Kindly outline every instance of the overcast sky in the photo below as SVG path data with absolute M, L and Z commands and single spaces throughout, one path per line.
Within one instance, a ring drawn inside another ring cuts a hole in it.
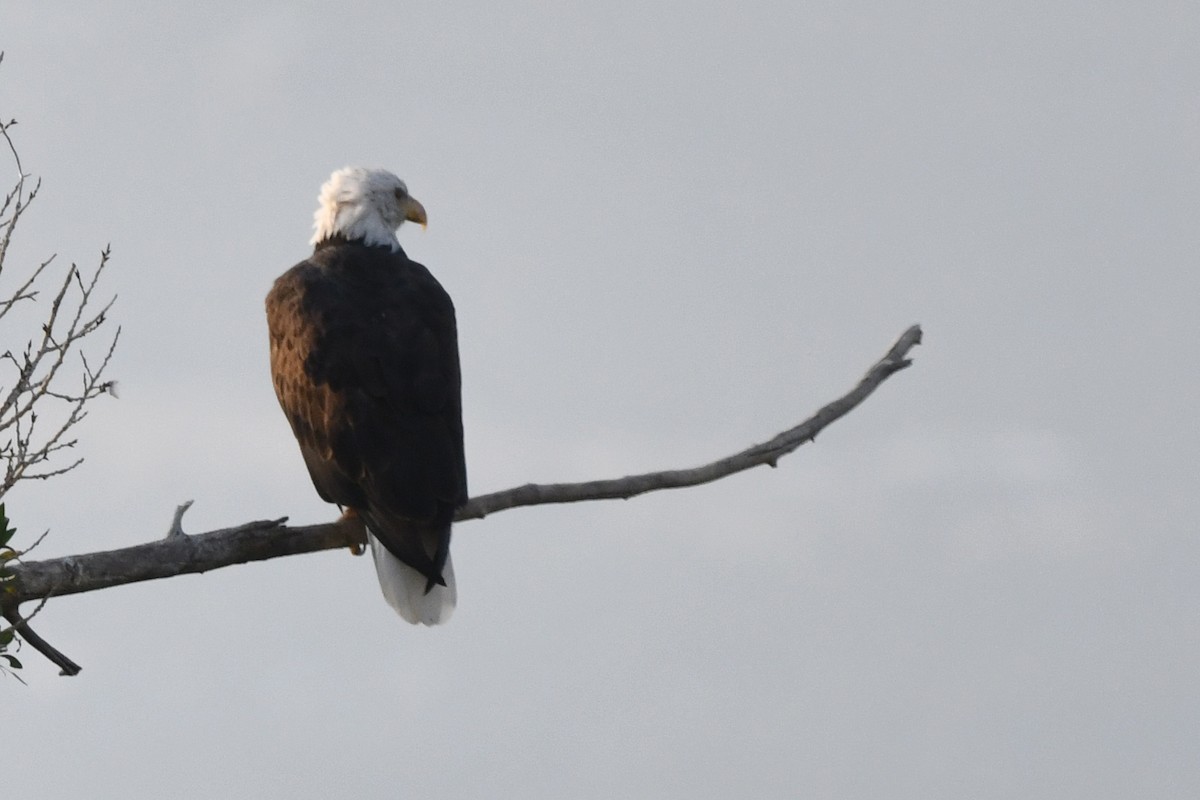
M 85 668 L 70 680 L 26 647 L 26 686 L 0 680 L 4 795 L 25 798 L 487 798 L 1182 798 L 1200 795 L 1200 431 L 1194 410 L 1200 393 L 1200 4 L 1188 2 L 648 3 L 57 3 L 5 0 L 0 10 L 0 116 L 21 121 L 14 134 L 26 170 L 43 178 L 43 193 L 19 229 L 0 289 L 49 254 L 90 267 L 110 241 L 121 399 L 98 401 L 80 432 L 84 466 L 65 478 L 12 491 L 6 501 L 23 543 L 49 528 L 42 558 L 136 544 L 164 535 L 176 504 L 195 499 L 184 526 L 193 533 L 281 515 L 309 524 L 337 514 L 316 497 L 269 384 L 263 298 L 273 278 L 306 255 L 318 187 L 333 169 L 352 163 L 395 170 L 429 211 L 429 229 L 402 228 L 401 243 L 442 280 L 458 305 L 469 476 L 473 495 L 532 481 L 580 480 L 703 463 L 774 435 L 849 388 L 911 322 L 926 328 L 914 365 L 793 457 L 705 487 L 617 502 L 514 510 L 455 529 L 459 608 L 449 625 L 428 631 L 403 624 L 382 600 L 370 561 L 339 550 L 52 600 L 38 630 Z M 32 331 L 6 328 L 2 347 L 17 348 Z

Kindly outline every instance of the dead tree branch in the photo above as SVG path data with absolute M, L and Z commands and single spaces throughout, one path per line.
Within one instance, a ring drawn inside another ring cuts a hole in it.
M 775 467 L 778 459 L 792 452 L 806 442 L 813 441 L 819 432 L 861 403 L 889 376 L 911 364 L 906 355 L 921 339 L 921 328 L 915 325 L 904 332 L 884 357 L 867 372 L 856 387 L 844 396 L 828 404 L 807 420 L 779 434 L 769 441 L 699 467 L 635 475 L 614 479 L 567 484 L 528 484 L 504 491 L 472 498 L 458 513 L 457 520 L 481 519 L 491 513 L 520 506 L 605 499 L 626 499 L 652 491 L 701 485 L 759 465 Z
M 361 544 L 364 539 L 362 527 L 343 519 L 330 523 L 299 527 L 286 526 L 286 518 L 254 522 L 191 536 L 182 535 L 181 520 L 184 505 L 176 513 L 169 535 L 164 539 L 121 549 L 12 565 L 14 577 L 9 595 L 3 599 L 6 616 L 24 602 L 101 589 L 135 582 L 203 572 L 237 564 Z M 687 487 L 707 483 L 759 465 L 775 466 L 778 460 L 816 437 L 823 429 L 858 406 L 890 376 L 912 364 L 907 354 L 921 341 L 922 331 L 916 324 L 905 331 L 879 362 L 873 365 L 850 392 L 828 404 L 806 420 L 763 443 L 699 467 L 572 484 L 525 485 L 471 499 L 457 514 L 457 521 L 475 520 L 511 507 L 632 497 L 655 490 Z M 25 638 L 27 642 L 59 664 L 64 657 L 44 643 Z

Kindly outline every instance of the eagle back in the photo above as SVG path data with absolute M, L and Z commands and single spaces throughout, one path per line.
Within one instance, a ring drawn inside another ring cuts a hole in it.
M 461 383 L 454 308 L 450 297 L 427 269 L 400 252 L 336 240 L 319 246 L 311 257 L 278 278 L 267 298 L 273 380 L 278 398 L 300 444 L 316 489 L 325 500 L 360 509 L 366 505 L 414 519 L 434 519 L 451 514 L 467 497 L 461 413 Z

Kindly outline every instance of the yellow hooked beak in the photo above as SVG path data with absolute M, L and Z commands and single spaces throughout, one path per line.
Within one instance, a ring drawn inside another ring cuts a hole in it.
M 414 222 L 420 224 L 423 229 L 427 227 L 427 217 L 425 209 L 420 202 L 408 195 L 402 205 L 402 209 L 406 221 Z

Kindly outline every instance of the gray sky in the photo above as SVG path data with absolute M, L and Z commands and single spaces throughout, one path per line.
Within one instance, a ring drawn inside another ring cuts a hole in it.
M 332 169 L 354 163 L 395 170 L 430 212 L 429 230 L 403 229 L 401 243 L 453 293 L 459 313 L 471 492 L 696 464 L 772 436 L 848 388 L 910 322 L 926 327 L 916 365 L 779 467 L 639 500 L 511 511 L 458 527 L 453 548 L 461 600 L 451 624 L 433 631 L 405 626 L 382 601 L 369 561 L 335 551 L 56 600 L 41 613 L 41 632 L 85 667 L 68 680 L 26 648 L 28 687 L 1 685 L 6 793 L 15 797 L 1042 798 L 1175 798 L 1200 794 L 1200 600 L 1197 255 L 1200 250 L 1200 7 L 1193 3 L 610 3 L 95 4 L 6 1 L 0 15 L 0 115 L 21 120 L 15 134 L 26 169 L 44 178 L 43 195 L 19 232 L 4 281 L 51 253 L 86 266 L 111 241 L 122 398 L 97 404 L 81 432 L 87 464 L 64 479 L 12 492 L 7 505 L 24 538 L 50 528 L 41 557 L 135 544 L 164 535 L 176 504 L 196 499 L 184 525 L 194 532 L 285 514 L 300 524 L 333 518 L 313 491 L 269 384 L 262 299 L 275 276 L 305 256 L 317 189 Z

